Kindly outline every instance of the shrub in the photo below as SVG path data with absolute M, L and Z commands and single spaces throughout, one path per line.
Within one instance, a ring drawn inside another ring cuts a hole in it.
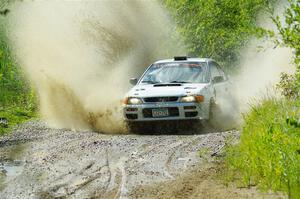
M 257 185 L 264 190 L 270 189 L 287 192 L 290 198 L 300 198 L 300 108 L 300 100 L 279 100 L 270 98 L 263 100 L 258 106 L 253 106 L 250 112 L 245 117 L 245 122 L 241 136 L 240 144 L 228 148 L 227 165 L 228 176 L 231 181 L 237 177 L 242 185 L 246 186 Z
M 25 78 L 16 60 L 12 55 L 11 50 L 8 44 L 8 39 L 5 30 L 6 23 L 4 17 L 0 15 L 0 135 L 4 133 L 8 132 L 16 125 L 36 116 L 36 97 L 34 92 Z

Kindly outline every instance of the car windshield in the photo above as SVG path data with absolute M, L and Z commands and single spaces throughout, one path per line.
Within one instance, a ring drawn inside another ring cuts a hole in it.
M 207 81 L 206 64 L 205 62 L 171 62 L 169 63 L 163 63 L 153 64 L 147 71 L 143 77 L 141 81 L 141 83 L 146 84 L 169 83 L 206 83 Z

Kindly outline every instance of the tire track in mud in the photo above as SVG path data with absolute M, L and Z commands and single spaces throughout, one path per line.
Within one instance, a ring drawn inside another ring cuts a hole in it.
M 45 128 L 43 124 L 39 122 L 32 122 L 25 125 L 5 140 L 12 140 L 18 137 L 29 139 L 39 136 L 39 139 L 28 142 L 26 148 L 23 152 L 22 159 L 25 163 L 23 172 L 9 183 L 0 193 L 0 198 L 58 198 L 133 198 L 132 191 L 138 186 L 147 186 L 157 183 L 176 179 L 178 175 L 187 170 L 196 164 L 201 164 L 201 159 L 197 152 L 202 148 L 207 147 L 212 151 L 218 150 L 227 137 L 232 136 L 238 136 L 238 132 L 228 132 L 192 135 L 106 135 L 93 132 L 77 132 L 65 130 L 58 130 Z M 6 151 L 9 146 L 0 146 L 0 151 Z

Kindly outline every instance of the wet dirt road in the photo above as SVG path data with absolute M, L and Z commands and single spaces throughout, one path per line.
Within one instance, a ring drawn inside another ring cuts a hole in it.
M 183 173 L 206 166 L 222 149 L 226 142 L 238 139 L 239 135 L 237 131 L 232 131 L 217 133 L 209 133 L 193 135 L 107 135 L 94 132 L 77 132 L 66 130 L 49 129 L 41 122 L 31 122 L 22 126 L 11 135 L 0 138 L 0 161 L 17 161 L 22 168 L 21 172 L 3 179 L 0 191 L 0 198 L 117 198 L 138 198 L 144 195 L 145 188 L 162 183 L 174 182 Z M 148 198 L 158 198 L 154 191 Z

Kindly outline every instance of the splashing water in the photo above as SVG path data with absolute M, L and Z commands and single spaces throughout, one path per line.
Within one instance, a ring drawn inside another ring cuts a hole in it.
M 18 60 L 29 78 L 35 86 L 39 97 L 41 114 L 52 127 L 65 128 L 80 130 L 92 129 L 109 133 L 118 133 L 124 131 L 124 127 L 120 110 L 122 97 L 129 88 L 128 81 L 129 77 L 141 75 L 145 68 L 156 59 L 171 57 L 175 54 L 183 54 L 184 49 L 173 30 L 173 26 L 165 11 L 157 1 L 139 1 L 78 1 L 74 2 L 60 1 L 39 1 L 17 3 L 13 5 L 12 12 L 9 19 L 10 23 L 10 38 Z

